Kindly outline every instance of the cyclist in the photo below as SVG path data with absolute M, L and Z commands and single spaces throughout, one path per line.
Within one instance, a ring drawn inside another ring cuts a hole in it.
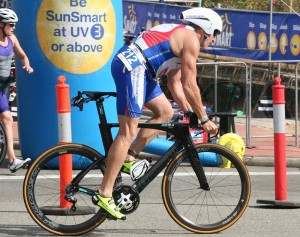
M 197 71 L 196 64 L 201 48 L 206 49 L 209 45 L 222 30 L 222 21 L 220 17 L 215 11 L 205 8 L 192 8 L 181 13 L 181 20 L 183 24 L 164 24 L 156 26 L 147 31 L 143 32 L 134 40 L 132 44 L 123 46 L 118 52 L 114 58 L 111 66 L 117 92 L 117 110 L 120 129 L 108 153 L 107 166 L 103 181 L 99 188 L 99 193 L 93 197 L 99 206 L 117 219 L 126 219 L 116 206 L 112 198 L 112 192 L 118 172 L 126 167 L 127 171 L 132 166 L 137 155 L 157 134 L 157 130 L 141 129 L 134 141 L 137 130 L 137 125 L 142 113 L 143 105 L 152 111 L 154 115 L 148 122 L 166 123 L 172 118 L 173 112 L 171 105 L 154 79 L 166 75 L 168 79 L 168 87 L 174 99 L 184 112 L 195 111 L 205 131 L 209 133 L 217 133 L 217 127 L 207 116 L 201 100 L 200 91 L 196 81 Z
M 10 171 L 14 172 L 28 164 L 32 159 L 28 158 L 24 160 L 20 160 L 16 158 L 14 151 L 13 144 L 13 119 L 10 110 L 9 104 L 10 82 L 10 72 L 12 59 L 15 53 L 20 59 L 23 65 L 23 69 L 30 73 L 34 72 L 30 65 L 28 58 L 20 45 L 18 40 L 14 33 L 15 25 L 18 21 L 18 18 L 15 12 L 10 9 L 6 8 L 0 8 L 0 118 L 5 130 L 7 138 L 7 148 L 8 166 Z

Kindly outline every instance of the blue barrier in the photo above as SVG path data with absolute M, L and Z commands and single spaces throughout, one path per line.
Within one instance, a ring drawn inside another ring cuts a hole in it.
M 19 136 L 22 156 L 35 158 L 42 152 L 52 146 L 58 144 L 58 125 L 55 88 L 58 76 L 63 75 L 67 78 L 66 83 L 70 85 L 70 97 L 76 96 L 78 91 L 86 90 L 103 91 L 115 91 L 115 87 L 110 70 L 110 63 L 113 56 L 123 44 L 122 9 L 121 0 L 81 1 L 60 1 L 58 5 L 57 0 L 28 0 L 24 1 L 13 1 L 12 7 L 20 17 L 16 30 L 16 34 L 33 67 L 35 72 L 29 75 L 22 69 L 21 63 L 17 60 L 18 90 L 18 98 Z M 72 141 L 88 145 L 101 152 L 104 150 L 99 137 L 98 118 L 96 108 L 92 104 L 85 106 L 84 112 L 79 112 L 77 108 L 72 110 L 71 118 L 72 128 Z M 117 121 L 116 109 L 107 110 L 108 121 Z M 106 103 L 110 108 L 115 108 L 115 99 L 109 99 Z
M 174 142 L 167 140 L 163 138 L 154 138 L 143 150 L 143 152 L 159 156 L 163 155 L 174 143 Z M 198 154 L 199 158 L 204 166 L 218 166 L 222 165 L 223 161 L 222 162 L 222 157 L 212 152 L 204 152 Z

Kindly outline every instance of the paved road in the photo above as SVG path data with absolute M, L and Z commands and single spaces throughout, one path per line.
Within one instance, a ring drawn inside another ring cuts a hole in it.
M 272 206 L 264 206 L 255 202 L 259 199 L 268 200 L 274 200 L 274 177 L 273 168 L 267 167 L 249 167 L 252 184 L 252 195 L 249 206 L 240 220 L 232 227 L 220 233 L 208 236 L 224 236 L 228 237 L 241 236 L 245 237 L 262 236 L 295 236 L 300 230 L 300 208 L 275 208 Z M 141 204 L 137 211 L 127 217 L 127 221 L 105 221 L 99 228 L 84 236 L 127 237 L 136 237 L 141 236 L 150 237 L 159 236 L 164 237 L 175 236 L 183 237 L 196 235 L 179 227 L 169 216 L 163 206 L 160 191 L 161 180 L 157 178 L 141 195 Z M 4 165 L 0 169 L 0 188 L 2 193 L 0 197 L 0 236 L 54 236 L 36 225 L 27 213 L 22 198 L 22 186 L 25 170 L 22 170 L 15 174 L 10 174 Z M 288 202 L 300 203 L 300 173 L 299 169 L 293 168 L 288 168 L 287 172 L 288 186 Z

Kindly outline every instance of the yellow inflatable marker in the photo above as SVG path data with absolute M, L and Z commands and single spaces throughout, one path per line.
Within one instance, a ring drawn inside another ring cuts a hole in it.
M 242 160 L 245 153 L 245 146 L 244 142 L 240 136 L 234 133 L 227 133 L 223 135 L 222 135 L 217 143 L 224 146 L 228 148 L 234 152 L 235 152 Z M 230 168 L 231 166 L 231 162 L 222 156 L 223 163 L 222 167 L 226 168 Z

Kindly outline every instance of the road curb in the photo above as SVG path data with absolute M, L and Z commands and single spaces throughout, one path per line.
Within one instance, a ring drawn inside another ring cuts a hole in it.
M 270 167 L 274 167 L 274 157 L 244 157 L 243 159 L 243 163 L 248 166 L 253 166 Z M 286 158 L 286 167 L 291 168 L 300 168 L 300 159 L 298 158 Z M 147 153 L 141 152 L 139 155 L 140 159 L 143 159 L 151 157 L 154 161 L 155 161 L 161 157 L 159 156 Z
M 243 160 L 244 164 L 245 164 L 249 166 L 257 166 L 270 167 L 274 167 L 274 157 L 244 157 Z M 298 158 L 286 158 L 286 167 L 291 168 L 300 168 L 300 159 Z

